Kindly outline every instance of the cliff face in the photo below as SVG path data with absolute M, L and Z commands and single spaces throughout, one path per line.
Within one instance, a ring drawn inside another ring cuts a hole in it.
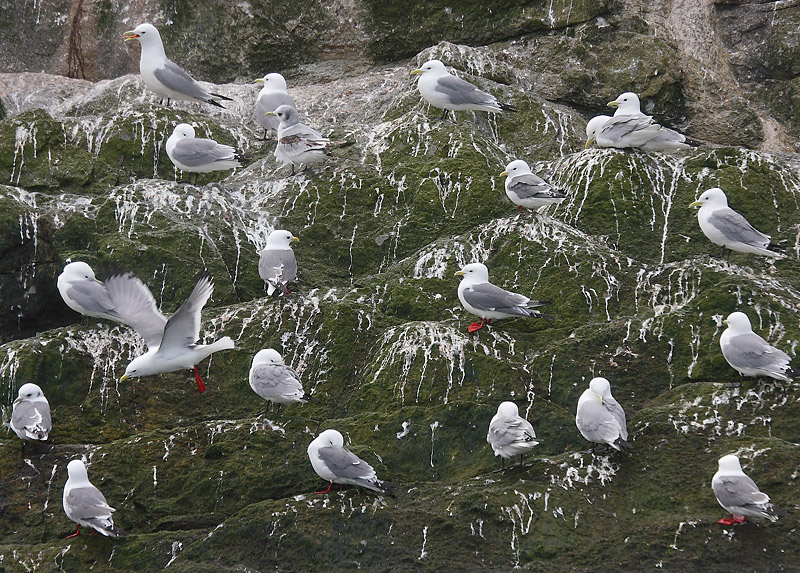
M 57 5 L 0 4 L 21 23 L 2 47 L 15 72 L 0 75 L 0 282 L 0 368 L 3 420 L 22 382 L 41 385 L 53 409 L 52 443 L 20 454 L 16 435 L 0 433 L 0 568 L 222 571 L 375 569 L 504 570 L 516 566 L 554 570 L 789 568 L 799 554 L 794 517 L 798 488 L 800 392 L 799 385 L 739 379 L 718 350 L 722 321 L 732 310 L 745 310 L 758 333 L 793 356 L 800 337 L 800 163 L 796 154 L 797 116 L 791 110 L 798 73 L 778 55 L 790 53 L 798 6 L 765 4 L 511 3 L 494 7 L 348 2 L 308 5 L 239 3 L 231 9 L 178 2 L 120 6 L 110 1 L 85 12 L 83 40 L 101 46 L 89 67 L 95 83 L 62 77 L 63 45 L 34 53 L 25 42 L 67 36 L 69 21 L 33 16 Z M 206 267 L 217 285 L 203 316 L 203 341 L 230 335 L 238 346 L 200 365 L 209 390 L 200 396 L 187 372 L 117 382 L 128 362 L 145 348 L 128 328 L 79 317 L 61 302 L 54 283 L 67 259 L 128 268 L 148 284 L 165 314 L 175 311 Z M 168 53 L 199 77 L 220 82 L 284 70 L 303 119 L 325 133 L 354 142 L 325 165 L 287 179 L 251 118 L 258 86 L 239 82 L 216 87 L 234 100 L 225 110 L 182 104 L 162 108 L 134 74 L 139 49 L 127 51 L 118 36 L 144 18 L 164 27 Z M 626 89 L 640 93 L 645 111 L 709 145 L 668 155 L 583 148 L 585 120 Z M 472 261 L 484 261 L 495 284 L 549 301 L 554 322 L 510 318 L 470 336 L 452 272 Z M 701 232 L 689 203 L 713 185 L 725 189 L 732 207 L 786 248 L 788 257 L 777 262 L 738 253 L 723 261 Z M 519 109 L 515 115 L 457 114 L 457 121 L 439 122 L 421 101 L 409 71 L 432 56 Z M 322 495 L 305 451 L 310 440 L 328 426 L 341 430 L 352 450 L 401 487 L 397 499 L 349 490 Z M 719 456 L 738 452 L 748 474 L 791 516 L 774 524 L 725 527 L 709 485 Z M 591 453 L 573 423 L 577 398 L 595 375 L 606 376 L 627 412 L 634 449 L 630 454 Z M 85 536 L 64 540 L 74 529 L 60 508 L 67 461 L 85 456 L 90 477 L 117 510 L 115 523 L 132 533 L 124 542 Z M 233 174 L 203 175 L 198 186 L 180 183 L 163 145 L 178 122 L 248 153 L 250 164 Z M 320 401 L 270 412 L 246 384 L 254 352 L 272 346 L 297 370 Z M 499 402 L 513 399 L 543 440 L 526 468 L 500 474 L 484 436 Z M 257 270 L 258 253 L 273 227 L 297 234 L 298 295 L 269 299 Z M 569 197 L 543 214 L 519 213 L 505 198 L 500 172 L 512 158 L 522 158 Z M 756 34 L 734 34 L 750 20 Z

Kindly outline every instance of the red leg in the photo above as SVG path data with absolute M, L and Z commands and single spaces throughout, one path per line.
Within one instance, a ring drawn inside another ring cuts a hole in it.
M 519 213 L 522 214 L 523 210 L 522 206 L 520 204 L 519 209 Z
M 340 484 L 339 492 L 340 491 L 342 491 L 344 486 L 344 484 Z
M 318 491 L 314 493 L 320 494 L 324 494 L 330 492 L 332 487 L 333 482 L 329 482 L 329 485 L 327 489 L 323 491 Z
M 206 389 L 206 387 L 201 378 L 198 371 L 197 367 L 195 365 L 194 369 L 196 382 L 199 393 L 203 393 Z
M 77 536 L 80 535 L 80 525 L 79 523 L 77 532 L 73 534 L 66 537 L 68 540 L 68 538 L 72 538 Z
M 735 524 L 740 524 L 745 522 L 746 521 L 746 517 L 744 516 L 733 516 L 733 520 Z
M 732 514 L 731 513 L 729 518 L 722 518 L 716 522 L 725 525 L 733 525 L 734 523 L 734 519 Z
M 480 324 L 476 322 L 474 322 L 468 326 L 468 332 L 471 333 L 483 328 L 486 322 L 486 318 L 483 318 Z
M 95 535 L 95 531 L 93 528 L 90 533 L 90 536 L 94 536 Z

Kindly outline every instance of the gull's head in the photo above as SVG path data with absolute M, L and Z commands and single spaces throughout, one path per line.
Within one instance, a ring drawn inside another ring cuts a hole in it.
M 316 444 L 317 448 L 326 447 L 343 447 L 344 441 L 341 433 L 333 429 L 329 429 L 322 432 L 311 444 Z
M 267 243 L 266 244 L 267 248 L 276 249 L 287 249 L 291 247 L 291 244 L 299 241 L 300 240 L 287 230 L 277 229 L 271 232 L 267 239 Z
M 123 382 L 130 378 L 146 376 L 160 373 L 157 367 L 154 367 L 152 363 L 152 354 L 150 352 L 138 357 L 131 361 L 122 377 L 118 381 Z
M 738 334 L 752 331 L 752 327 L 749 319 L 746 314 L 737 311 L 728 315 L 728 316 L 724 322 L 732 332 Z
M 439 60 L 434 59 L 426 62 L 420 68 L 416 69 L 411 72 L 412 75 L 429 74 L 438 76 L 448 74 L 447 69 L 443 63 Z
M 523 160 L 514 160 L 506 166 L 505 170 L 501 174 L 501 176 L 515 177 L 516 176 L 526 174 L 530 174 L 531 170 L 527 163 Z
M 40 387 L 33 383 L 26 383 L 19 388 L 18 397 L 14 400 L 14 404 L 24 401 L 33 402 L 42 401 L 47 402 Z
M 269 348 L 271 349 L 262 349 L 254 356 L 252 364 L 254 365 L 261 364 L 274 364 L 278 365 L 285 364 L 280 354 L 276 350 Z
M 721 457 L 718 462 L 719 468 L 719 472 L 725 474 L 743 474 L 743 471 L 741 467 L 739 458 L 736 455 L 731 454 Z
M 602 377 L 595 377 L 590 382 L 589 387 L 599 398 L 602 403 L 603 398 L 611 396 L 610 384 L 608 380 Z
M 64 268 L 63 275 L 72 280 L 79 279 L 96 280 L 95 274 L 92 268 L 85 262 L 78 261 L 67 264 Z
M 488 282 L 488 269 L 483 263 L 473 263 L 465 266 L 454 274 L 457 276 L 462 276 L 462 280 L 472 283 L 477 283 Z
M 132 40 L 136 40 L 143 46 L 155 44 L 161 45 L 161 39 L 158 30 L 152 25 L 148 23 L 144 23 L 139 25 L 134 29 L 123 34 L 123 38 L 125 42 Z
M 724 207 L 728 206 L 726 194 L 719 188 L 715 187 L 707 190 L 695 201 L 689 205 L 692 207 L 701 207 L 705 206 L 718 207 Z
M 181 123 L 176 126 L 173 132 L 172 136 L 180 138 L 195 138 L 195 131 L 192 125 L 185 123 Z
M 615 107 L 621 115 L 634 115 L 641 113 L 640 108 L 640 101 L 637 95 L 632 92 L 627 92 L 622 94 L 612 101 L 607 104 L 610 107 Z
M 497 410 L 497 414 L 504 418 L 512 418 L 518 416 L 518 408 L 516 404 L 509 401 L 505 401 L 499 405 Z
M 68 478 L 73 481 L 84 482 L 84 481 L 88 482 L 88 477 L 85 465 L 81 460 L 76 459 L 69 462 L 67 466 Z
M 586 130 L 586 136 L 587 138 L 585 148 L 588 148 L 596 139 L 598 134 L 606 122 L 611 119 L 611 116 L 604 115 L 600 115 L 593 118 L 587 123 Z
M 273 111 L 264 113 L 267 116 L 276 116 L 282 124 L 290 126 L 299 122 L 299 117 L 295 108 L 290 105 L 281 105 Z
M 272 91 L 286 91 L 287 89 L 286 81 L 282 75 L 278 73 L 269 73 L 262 78 L 256 79 L 255 83 L 263 84 L 264 87 Z

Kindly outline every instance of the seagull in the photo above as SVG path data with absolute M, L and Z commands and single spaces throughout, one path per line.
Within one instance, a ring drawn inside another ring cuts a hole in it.
M 682 134 L 674 130 L 663 127 L 655 136 L 644 143 L 639 149 L 646 151 L 662 151 L 676 149 L 686 149 L 692 147 L 685 143 L 686 137 Z M 622 94 L 616 99 L 608 103 L 608 106 L 617 108 L 614 114 L 615 117 L 620 116 L 634 116 L 647 117 L 641 111 L 639 98 L 635 93 L 627 92 Z
M 469 312 L 483 318 L 481 323 L 474 322 L 466 329 L 471 333 L 481 329 L 486 323 L 491 324 L 491 319 L 525 316 L 551 320 L 555 317 L 545 315 L 534 309 L 550 303 L 542 301 L 536 301 L 522 295 L 508 291 L 494 285 L 489 282 L 487 267 L 481 263 L 473 263 L 465 266 L 454 274 L 462 277 L 458 289 L 458 297 L 465 309 Z
M 346 484 L 360 486 L 381 493 L 392 495 L 396 485 L 378 479 L 375 471 L 370 465 L 343 447 L 343 438 L 340 432 L 332 428 L 324 431 L 310 443 L 307 450 L 309 458 L 314 469 L 319 476 L 325 480 L 330 482 L 327 490 L 315 493 L 329 493 L 334 482 L 342 486 Z
M 249 383 L 254 392 L 265 399 L 278 404 L 305 403 L 313 398 L 303 390 L 299 374 L 292 368 L 284 363 L 282 356 L 275 349 L 262 349 L 254 356 L 249 374 Z
M 300 240 L 287 230 L 273 230 L 267 238 L 266 247 L 261 251 L 258 265 L 260 277 L 268 283 L 267 294 L 271 297 L 275 292 L 278 297 L 283 294 L 290 294 L 287 285 L 297 277 L 297 262 L 291 244 Z
M 316 130 L 300 122 L 296 109 L 288 105 L 283 105 L 272 111 L 266 112 L 265 116 L 276 116 L 280 121 L 277 131 L 278 142 L 274 154 L 275 158 L 284 165 L 292 164 L 292 171 L 290 175 L 295 175 L 294 165 L 300 163 L 307 164 L 319 163 L 331 155 L 331 149 L 335 147 L 345 145 L 347 141 L 332 141 L 324 137 Z
M 567 196 L 557 190 L 533 173 L 527 163 L 522 160 L 515 160 L 508 164 L 505 170 L 499 175 L 506 176 L 505 185 L 506 194 L 513 203 L 518 206 L 521 214 L 523 206 L 532 210 L 563 201 Z
M 504 401 L 498 407 L 497 412 L 490 422 L 487 437 L 487 441 L 494 451 L 495 456 L 501 456 L 501 469 L 496 471 L 504 470 L 505 459 L 513 458 L 516 454 L 520 456 L 520 467 L 523 467 L 523 456 L 540 443 L 530 422 L 519 416 L 518 408 L 514 402 Z
M 712 479 L 712 489 L 719 504 L 730 514 L 730 518 L 721 518 L 717 523 L 728 525 L 740 524 L 746 521 L 746 516 L 765 518 L 773 522 L 777 521 L 779 516 L 787 515 L 786 511 L 770 503 L 770 499 L 768 495 L 760 491 L 756 483 L 742 471 L 739 459 L 736 455 L 729 454 L 720 458 L 718 463 L 719 468 Z
M 593 118 L 587 123 L 586 130 L 587 140 L 585 145 L 587 149 L 595 140 L 600 147 L 628 148 L 641 148 L 646 142 L 655 137 L 662 130 L 661 126 L 653 121 L 652 117 L 643 115 L 623 115 L 615 117 L 600 115 Z
M 25 442 L 29 440 L 36 442 L 46 441 L 52 427 L 49 403 L 38 384 L 26 383 L 19 388 L 18 397 L 14 400 L 10 423 L 10 427 L 22 441 L 22 450 L 24 454 Z
M 57 281 L 57 287 L 65 303 L 72 309 L 81 314 L 86 316 L 106 319 L 119 322 L 121 318 L 114 307 L 103 282 L 96 279 L 93 269 L 86 262 L 71 262 L 65 266 Z
M 697 216 L 700 227 L 705 236 L 713 243 L 723 247 L 722 254 L 728 249 L 739 252 L 756 254 L 773 258 L 783 258 L 783 254 L 770 250 L 770 236 L 760 232 L 750 225 L 744 217 L 729 207 L 725 193 L 719 188 L 715 187 L 707 190 L 694 202 L 689 207 L 700 207 Z
M 130 273 L 107 278 L 106 286 L 112 299 L 124 322 L 136 330 L 146 343 L 148 351 L 135 359 L 128 365 L 120 383 L 130 378 L 171 372 L 183 369 L 193 369 L 199 393 L 204 392 L 206 388 L 195 365 L 216 351 L 235 348 L 233 341 L 227 336 L 209 345 L 196 344 L 200 330 L 201 311 L 213 292 L 213 283 L 208 275 L 201 276 L 189 297 L 168 320 L 156 307 L 155 301 L 149 289 L 137 278 Z
M 217 100 L 232 100 L 225 96 L 209 92 L 198 84 L 188 73 L 166 57 L 162 41 L 158 30 L 148 22 L 139 25 L 133 30 L 123 33 L 124 42 L 135 40 L 141 44 L 140 71 L 145 85 L 163 100 L 166 98 L 168 106 L 171 99 L 199 102 L 203 102 L 220 107 L 224 107 Z
M 785 382 L 792 382 L 794 373 L 790 366 L 791 357 L 781 350 L 770 345 L 760 336 L 753 332 L 749 318 L 742 312 L 735 312 L 730 314 L 724 322 L 727 326 L 720 336 L 720 345 L 723 356 L 730 366 L 739 372 L 740 377 L 745 376 L 753 377 L 766 376 Z
M 195 184 L 200 173 L 205 173 L 213 171 L 233 169 L 241 166 L 235 154 L 235 149 L 231 146 L 220 144 L 211 139 L 196 138 L 194 129 L 190 124 L 182 123 L 176 126 L 166 143 L 166 152 L 170 159 L 177 168 L 190 173 L 195 173 Z
M 293 99 L 287 92 L 287 86 L 284 77 L 278 73 L 270 73 L 261 78 L 255 80 L 254 83 L 258 83 L 263 85 L 257 97 L 255 108 L 256 119 L 260 126 L 264 128 L 264 136 L 261 140 L 266 140 L 268 131 L 277 131 L 280 121 L 276 116 L 267 116 L 266 112 L 272 112 L 282 105 L 288 105 L 295 108 L 297 107 Z
M 511 111 L 518 111 L 509 104 L 499 103 L 495 97 L 479 89 L 474 85 L 450 74 L 442 62 L 434 59 L 427 62 L 418 69 L 413 70 L 411 74 L 420 76 L 417 86 L 421 96 L 430 104 L 443 110 L 441 120 L 446 119 L 449 110 L 472 110 L 492 112 Z
M 593 443 L 607 444 L 619 451 L 623 448 L 633 448 L 627 441 L 628 435 L 625 413 L 621 406 L 612 396 L 609 381 L 601 377 L 596 377 L 590 381 L 589 388 L 585 390 L 579 398 L 576 416 L 576 425 L 583 437 Z
M 70 520 L 78 524 L 78 531 L 66 538 L 70 538 L 80 535 L 81 526 L 92 528 L 91 536 L 96 530 L 105 536 L 116 538 L 125 537 L 128 533 L 114 526 L 112 514 L 116 510 L 109 506 L 104 496 L 88 479 L 86 468 L 83 462 L 79 460 L 71 460 L 67 466 L 68 478 L 63 491 L 63 508 L 65 513 Z

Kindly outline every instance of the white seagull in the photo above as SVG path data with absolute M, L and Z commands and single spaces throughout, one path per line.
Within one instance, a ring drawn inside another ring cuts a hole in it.
M 682 134 L 674 130 L 663 127 L 655 136 L 644 143 L 639 149 L 646 151 L 663 151 L 677 149 L 686 149 L 692 147 L 685 143 L 686 137 Z M 639 98 L 634 92 L 627 92 L 622 94 L 616 99 L 608 103 L 608 106 L 617 108 L 614 114 L 615 117 L 620 116 L 636 116 L 647 117 L 641 111 Z
M 495 456 L 501 456 L 501 469 L 496 471 L 504 470 L 505 460 L 512 458 L 516 455 L 520 455 L 520 467 L 523 467 L 523 456 L 540 443 L 530 422 L 520 416 L 516 404 L 506 400 L 498 406 L 497 412 L 490 422 L 487 435 L 487 441 L 494 451 Z
M 182 123 L 176 126 L 166 143 L 166 152 L 172 162 L 178 169 L 195 174 L 195 184 L 199 174 L 220 170 L 225 170 L 237 168 L 241 166 L 233 147 L 219 143 L 212 139 L 196 138 L 194 128 L 190 124 Z
M 114 307 L 103 282 L 96 279 L 94 271 L 87 263 L 78 261 L 67 264 L 57 279 L 57 288 L 65 303 L 72 309 L 81 314 L 86 316 L 106 319 L 120 322 L 121 318 Z
M 381 493 L 387 493 L 392 495 L 395 485 L 379 480 L 373 468 L 366 462 L 343 447 L 343 437 L 339 432 L 333 429 L 328 429 L 323 432 L 309 444 L 307 452 L 312 465 L 316 473 L 323 479 L 330 482 L 327 490 L 315 493 L 329 493 L 334 483 L 342 485 L 346 484 L 360 486 Z
M 256 119 L 259 124 L 264 130 L 264 141 L 267 137 L 268 130 L 277 132 L 280 122 L 277 116 L 267 116 L 267 112 L 272 112 L 282 105 L 288 105 L 295 108 L 297 107 L 293 99 L 287 92 L 287 86 L 284 77 L 278 73 L 270 73 L 261 78 L 257 79 L 253 82 L 264 85 L 258 94 L 255 106 L 255 113 Z
M 83 462 L 79 460 L 71 460 L 67 466 L 68 478 L 63 491 L 63 509 L 68 518 L 79 525 L 77 532 L 67 537 L 70 538 L 79 535 L 81 526 L 92 528 L 92 536 L 96 530 L 105 536 L 117 538 L 128 536 L 126 532 L 114 526 L 112 515 L 115 509 L 109 506 L 104 496 L 88 479 L 87 471 Z
M 658 135 L 663 128 L 653 121 L 652 117 L 643 115 L 628 115 L 613 117 L 604 115 L 600 115 L 593 118 L 587 123 L 586 130 L 587 140 L 585 145 L 587 149 L 595 140 L 600 147 L 628 148 L 640 148 L 648 141 Z
M 717 522 L 726 525 L 733 525 L 745 522 L 747 516 L 768 519 L 773 522 L 777 521 L 778 517 L 786 515 L 786 511 L 770 503 L 770 499 L 768 495 L 760 491 L 756 483 L 743 472 L 738 456 L 730 454 L 720 458 L 718 464 L 719 469 L 712 478 L 712 489 L 719 504 L 730 514 L 730 518 L 722 518 Z
M 176 64 L 167 58 L 159 32 L 155 27 L 148 23 L 139 24 L 134 30 L 123 33 L 124 42 L 135 40 L 141 44 L 140 67 L 140 72 L 145 85 L 163 100 L 166 98 L 168 106 L 171 99 L 199 102 L 203 102 L 220 107 L 224 107 L 216 100 L 232 100 L 225 96 L 209 92 L 201 86 L 186 72 Z
M 690 207 L 699 207 L 697 216 L 700 227 L 705 236 L 713 243 L 723 247 L 723 255 L 726 248 L 738 252 L 756 254 L 773 258 L 782 258 L 783 254 L 769 250 L 771 237 L 757 230 L 740 214 L 729 207 L 725 193 L 719 187 L 706 190 L 697 200 L 690 204 Z
M 727 326 L 720 336 L 720 345 L 723 356 L 730 366 L 739 372 L 740 376 L 756 377 L 765 376 L 786 382 L 792 382 L 794 373 L 790 366 L 791 357 L 781 350 L 770 345 L 760 336 L 753 332 L 749 318 L 742 312 L 735 312 L 730 314 L 724 322 Z
M 576 415 L 576 425 L 584 438 L 594 443 L 607 444 L 617 450 L 633 448 L 627 441 L 628 435 L 625 413 L 621 406 L 612 396 L 609 381 L 601 377 L 596 377 L 590 381 L 589 388 L 585 390 L 579 398 Z
M 261 349 L 254 357 L 249 374 L 249 383 L 254 392 L 265 399 L 278 404 L 305 403 L 313 398 L 303 389 L 299 374 L 292 368 L 284 363 L 282 356 L 275 349 Z
M 30 440 L 35 442 L 47 440 L 52 427 L 49 403 L 38 384 L 26 383 L 19 388 L 18 397 L 14 399 L 10 423 L 10 427 L 22 441 L 22 447 L 24 452 L 25 443 Z
M 194 369 L 198 391 L 202 393 L 206 388 L 199 375 L 196 365 L 216 351 L 235 348 L 230 337 L 226 336 L 209 345 L 196 344 L 200 330 L 201 311 L 213 292 L 213 284 L 207 275 L 202 276 L 187 299 L 168 320 L 158 309 L 150 290 L 137 278 L 129 273 L 111 277 L 105 282 L 108 291 L 125 324 L 134 328 L 147 344 L 148 351 L 131 362 L 121 378 L 121 382 L 131 378 L 171 372 L 183 369 Z
M 440 119 L 445 120 L 449 110 L 471 110 L 491 112 L 512 111 L 517 111 L 514 107 L 508 104 L 501 103 L 492 95 L 482 91 L 472 84 L 449 73 L 442 62 L 434 59 L 423 64 L 420 68 L 413 70 L 411 74 L 420 76 L 417 86 L 421 96 L 433 106 L 444 110 Z
M 276 116 L 280 122 L 277 131 L 278 140 L 274 154 L 275 158 L 284 165 L 291 164 L 292 168 L 291 176 L 295 173 L 294 164 L 314 164 L 322 161 L 331 155 L 331 149 L 347 144 L 347 141 L 333 141 L 324 137 L 316 130 L 300 122 L 297 110 L 291 105 L 282 105 L 273 111 L 267 112 L 265 116 Z
M 267 294 L 271 296 L 276 293 L 276 297 L 289 293 L 287 285 L 297 277 L 297 262 L 291 244 L 300 241 L 289 231 L 278 229 L 272 231 L 267 239 L 266 247 L 261 251 L 258 266 L 260 277 L 268 283 Z
M 516 160 L 509 163 L 500 176 L 506 176 L 505 185 L 506 196 L 518 207 L 521 214 L 523 207 L 533 210 L 563 201 L 567 196 L 555 189 L 549 184 L 533 173 L 527 163 L 522 160 Z
M 535 301 L 523 295 L 507 291 L 490 283 L 486 266 L 481 263 L 473 263 L 465 266 L 454 274 L 462 277 L 458 289 L 458 297 L 465 309 L 469 312 L 483 319 L 481 323 L 474 322 L 466 329 L 471 333 L 481 329 L 487 322 L 491 324 L 491 319 L 505 318 L 517 316 L 523 316 L 553 320 L 552 316 L 545 315 L 534 309 L 550 303 L 541 301 Z

